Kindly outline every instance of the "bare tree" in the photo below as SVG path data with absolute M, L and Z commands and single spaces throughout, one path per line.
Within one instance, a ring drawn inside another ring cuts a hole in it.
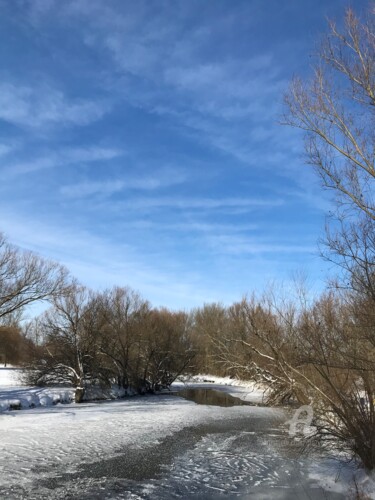
M 68 271 L 61 265 L 42 258 L 30 252 L 23 251 L 16 247 L 8 243 L 4 236 L 0 232 L 0 322 L 7 323 L 10 316 L 19 313 L 26 306 L 36 301 L 49 299 L 58 296 L 68 285 Z
M 151 391 L 169 387 L 176 378 L 189 368 L 196 353 L 190 338 L 190 320 L 189 315 L 184 312 L 172 312 L 166 309 L 155 309 L 150 312 L 147 328 L 144 333 L 143 372 L 142 378 L 147 384 Z
M 264 385 L 267 389 L 268 394 L 267 399 L 269 404 L 282 404 L 296 400 L 304 404 L 309 401 L 305 380 L 299 376 L 296 367 L 300 366 L 302 347 L 297 328 L 298 315 L 296 305 L 291 301 L 284 301 L 274 295 L 270 291 L 258 299 L 254 296 L 249 299 L 245 299 L 229 308 L 231 319 L 227 334 L 221 337 L 212 339 L 218 353 L 217 358 L 219 363 L 229 371 L 245 378 L 249 378 Z
M 313 80 L 306 84 L 297 78 L 293 80 L 289 93 L 284 97 L 288 112 L 283 120 L 286 124 L 302 129 L 305 133 L 307 161 L 315 167 L 325 187 L 334 191 L 340 204 L 360 211 L 375 221 L 375 208 L 373 190 L 375 175 L 375 134 L 374 130 L 375 96 L 375 36 L 374 13 L 370 13 L 367 22 L 361 22 L 350 8 L 346 13 L 344 30 L 340 32 L 334 22 L 330 22 L 330 32 L 322 44 Z
M 335 195 L 336 209 L 334 217 L 327 226 L 324 256 L 337 265 L 339 271 L 334 284 L 342 293 L 340 299 L 324 300 L 301 319 L 299 326 L 304 335 L 304 376 L 316 395 L 320 392 L 322 404 L 331 411 L 319 414 L 323 433 L 346 443 L 362 460 L 366 467 L 372 469 L 375 465 L 375 425 L 373 401 L 375 392 L 374 337 L 375 324 L 373 312 L 375 307 L 375 70 L 375 9 L 369 12 L 367 18 L 360 18 L 349 8 L 346 13 L 344 28 L 339 29 L 334 22 L 330 23 L 329 33 L 321 45 L 313 79 L 307 83 L 295 78 L 285 99 L 287 110 L 283 123 L 303 130 L 305 134 L 305 149 L 307 160 L 314 167 L 324 186 Z
M 312 80 L 306 83 L 295 77 L 285 98 L 287 112 L 284 117 L 284 123 L 303 130 L 305 134 L 305 149 L 307 162 L 313 165 L 323 185 L 335 195 L 336 210 L 332 215 L 332 224 L 327 225 L 324 257 L 338 265 L 343 272 L 335 284 L 343 288 L 363 292 L 365 288 L 372 295 L 375 288 L 375 200 L 374 196 L 375 178 L 375 11 L 370 12 L 366 20 L 360 20 L 349 8 L 346 13 L 344 29 L 340 31 L 334 22 L 330 22 L 330 32 L 322 42 Z
M 195 369 L 198 373 L 205 374 L 222 375 L 225 371 L 226 365 L 221 364 L 219 360 L 220 352 L 216 347 L 219 342 L 223 337 L 228 335 L 228 310 L 224 305 L 217 303 L 205 304 L 203 307 L 195 309 L 192 314 L 192 324 L 193 322 L 191 337 L 197 354 L 194 359 Z
M 54 298 L 52 307 L 41 316 L 38 327 L 42 332 L 43 341 L 37 353 L 37 357 L 28 371 L 32 382 L 42 384 L 70 383 L 76 390 L 75 396 L 76 402 L 81 402 L 89 385 L 100 382 L 104 368 L 100 365 L 97 346 L 98 324 L 97 305 L 94 294 L 84 287 L 74 284 L 65 294 Z
M 111 371 L 119 386 L 126 389 L 140 377 L 139 373 L 142 353 L 144 349 L 143 342 L 143 335 L 150 308 L 149 303 L 137 293 L 129 288 L 115 287 L 97 296 L 102 322 L 98 339 L 98 348 L 103 360 Z

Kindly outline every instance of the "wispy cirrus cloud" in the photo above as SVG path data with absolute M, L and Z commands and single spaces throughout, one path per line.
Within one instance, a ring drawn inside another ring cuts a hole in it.
M 107 196 L 126 190 L 143 191 L 152 191 L 163 188 L 163 189 L 183 183 L 187 179 L 187 175 L 184 170 L 176 168 L 165 168 L 157 171 L 152 174 L 147 173 L 136 177 L 124 173 L 121 178 L 113 179 L 108 179 L 100 181 L 93 181 L 87 180 L 83 182 L 63 186 L 59 189 L 61 194 L 69 198 L 83 198 L 94 195 Z
M 97 182 L 83 182 L 64 186 L 60 188 L 60 193 L 64 196 L 68 198 L 83 198 L 99 194 L 103 196 L 111 195 L 115 193 L 123 190 L 125 185 L 124 181 L 120 180 L 115 180 L 111 181 L 107 181 Z
M 288 2 L 288 7 L 264 9 L 264 0 L 239 0 L 234 8 L 227 0 L 202 4 L 201 0 L 167 0 L 160 2 L 121 0 L 17 0 L 3 3 L 0 37 L 9 50 L 0 63 L 0 121 L 5 133 L 0 146 L 1 192 L 0 224 L 18 242 L 67 263 L 79 278 L 91 285 L 128 284 L 140 289 L 151 299 L 173 303 L 178 295 L 187 307 L 195 300 L 223 300 L 229 290 L 241 293 L 259 285 L 265 276 L 280 276 L 301 262 L 305 263 L 317 237 L 322 197 L 297 159 L 301 149 L 299 138 L 276 124 L 286 82 L 307 54 L 304 38 L 297 34 L 312 24 L 295 13 L 304 5 L 313 5 L 314 1 Z M 327 2 L 318 0 L 316 9 L 322 13 Z M 6 211 L 7 206 L 14 206 L 14 217 Z
M 137 65 L 130 64 L 128 56 L 129 46 L 129 39 L 124 32 L 101 41 L 107 47 L 117 67 L 125 76 L 125 82 L 120 89 L 115 83 L 116 89 L 123 98 L 163 118 L 167 117 L 184 130 L 185 135 L 248 165 L 256 166 L 260 163 L 255 161 L 254 143 L 264 146 L 267 142 L 268 151 L 280 149 L 277 143 L 278 132 L 277 117 L 281 107 L 281 97 L 287 86 L 287 79 L 283 75 L 281 66 L 273 54 L 266 52 L 257 56 L 218 61 L 204 55 L 202 48 L 210 39 L 211 34 L 208 30 L 196 40 L 192 37 L 185 41 L 184 48 L 188 56 L 169 48 L 175 44 L 166 37 L 159 43 L 151 44 L 152 35 L 144 34 L 135 39 L 135 53 L 144 51 L 145 57 L 136 57 Z M 261 162 L 264 169 L 267 164 L 264 155 Z
M 197 220 L 187 220 L 183 222 L 170 223 L 147 220 L 134 220 L 136 221 L 127 222 L 127 226 L 133 229 L 179 232 L 185 232 L 190 233 L 194 232 L 206 234 L 212 233 L 217 234 L 227 233 L 231 234 L 236 233 L 251 232 L 259 229 L 259 225 L 255 224 L 226 224 L 211 222 L 205 222 Z
M 272 163 L 290 162 L 290 148 L 283 145 L 283 135 L 276 123 L 283 92 L 291 75 L 285 73 L 285 59 L 290 58 L 291 45 L 287 43 L 277 45 L 263 44 L 254 51 L 255 39 L 248 31 L 251 25 L 256 33 L 257 16 L 262 10 L 261 2 L 254 2 L 254 6 L 247 8 L 245 3 L 237 6 L 234 11 L 231 7 L 216 9 L 209 8 L 190 26 L 189 21 L 197 6 L 197 2 L 176 2 L 172 9 L 168 2 L 155 6 L 143 1 L 135 3 L 124 1 L 122 10 L 114 1 L 104 3 L 99 0 L 81 0 L 61 2 L 50 0 L 46 3 L 35 1 L 26 2 L 29 14 L 38 28 L 52 19 L 63 26 L 79 26 L 78 35 L 86 47 L 94 53 L 105 54 L 109 69 L 105 77 L 100 79 L 103 89 L 119 102 L 124 101 L 163 118 L 167 116 L 190 137 L 253 167 L 269 168 L 269 157 Z M 234 52 L 227 53 L 228 34 L 232 35 L 233 26 L 236 26 L 239 45 L 245 40 L 250 44 Z M 254 143 L 263 147 L 262 159 L 254 150 Z M 298 171 L 287 173 L 292 179 Z
M 312 254 L 316 253 L 316 246 L 310 243 L 305 244 L 296 242 L 294 237 L 289 237 L 288 241 L 284 243 L 275 240 L 267 241 L 262 240 L 262 238 L 247 237 L 236 235 L 222 234 L 220 235 L 210 235 L 207 241 L 215 251 L 221 254 L 240 255 L 240 256 L 251 255 L 274 254 L 278 255 L 283 254 L 287 256 L 291 254 Z
M 126 154 L 121 149 L 92 146 L 87 147 L 80 147 L 61 149 L 54 151 L 49 151 L 29 161 L 25 161 L 6 163 L 2 170 L 3 175 L 8 177 L 32 173 L 42 170 L 49 169 L 74 164 L 81 164 L 111 160 Z
M 7 155 L 12 151 L 14 150 L 14 147 L 12 145 L 0 143 L 0 158 Z
M 200 136 L 200 140 L 243 161 L 251 160 L 252 150 L 243 146 L 249 142 L 250 128 L 264 124 L 268 129 L 280 104 L 280 96 L 286 84 L 282 65 L 270 48 L 260 49 L 257 54 L 240 51 L 230 57 L 218 58 L 212 51 L 212 45 L 221 44 L 236 16 L 240 16 L 243 6 L 234 13 L 230 8 L 220 11 L 208 9 L 204 16 L 186 32 L 186 20 L 195 9 L 180 2 L 176 3 L 172 11 L 168 3 L 160 5 L 157 9 L 146 2 L 124 3 L 124 9 L 117 9 L 114 3 L 82 0 L 78 2 L 55 3 L 46 12 L 29 2 L 29 8 L 42 24 L 52 12 L 62 24 L 85 26 L 80 34 L 83 43 L 91 50 L 105 52 L 117 78 L 109 74 L 102 80 L 103 88 L 118 100 L 128 102 L 149 112 L 170 117 L 189 134 L 193 132 Z M 211 25 L 215 18 L 215 30 Z M 239 149 L 242 153 L 236 154 Z
M 134 247 L 94 235 L 82 228 L 58 226 L 26 217 L 19 217 L 5 210 L 0 210 L 3 219 L 2 228 L 7 236 L 11 236 L 13 243 L 41 254 L 45 257 L 56 258 L 70 270 L 74 276 L 87 286 L 97 289 L 104 289 L 114 285 L 121 286 L 130 286 L 144 294 L 156 307 L 167 303 L 173 308 L 185 308 L 187 301 L 192 305 L 198 306 L 206 300 L 216 301 L 225 299 L 229 302 L 235 298 L 223 288 L 222 294 L 205 282 L 202 276 L 191 270 L 184 270 L 171 256 L 165 257 L 159 255 L 156 250 L 151 251 L 152 261 L 148 254 L 143 255 Z M 176 274 L 176 269 L 181 270 Z
M 208 198 L 182 197 L 169 197 L 145 197 L 133 199 L 127 202 L 120 202 L 116 208 L 126 208 L 130 210 L 143 210 L 143 211 L 159 209 L 203 210 L 230 209 L 236 208 L 249 210 L 256 208 L 278 207 L 284 205 L 284 200 L 280 198 L 276 199 L 255 198 L 217 197 Z
M 0 119 L 16 125 L 36 129 L 44 126 L 59 125 L 73 125 L 80 126 L 87 125 L 101 119 L 111 108 L 109 101 L 92 100 L 79 98 L 69 98 L 61 91 L 53 88 L 49 85 L 37 83 L 33 86 L 22 85 L 4 82 L 0 84 Z
M 286 80 L 281 75 L 281 68 L 271 53 L 265 53 L 257 57 L 216 62 L 201 56 L 201 46 L 190 37 L 190 59 L 187 65 L 186 56 L 170 49 L 172 42 L 167 36 L 158 43 L 151 44 L 152 35 L 139 33 L 135 40 L 132 35 L 130 39 L 125 32 L 103 38 L 100 43 L 107 48 L 120 72 L 128 76 L 124 89 L 131 89 L 131 93 L 126 98 L 147 107 L 151 111 L 158 113 L 169 114 L 189 127 L 200 129 L 198 120 L 193 119 L 204 116 L 206 120 L 216 120 L 212 123 L 213 127 L 219 118 L 224 123 L 232 121 L 256 120 L 257 124 L 265 123 L 274 116 L 280 104 L 279 97 L 286 85 Z M 184 48 L 189 51 L 186 41 Z M 209 31 L 205 38 L 210 39 Z

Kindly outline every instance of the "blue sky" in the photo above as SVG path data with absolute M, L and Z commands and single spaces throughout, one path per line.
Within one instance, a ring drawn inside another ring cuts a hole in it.
M 329 200 L 302 159 L 302 141 L 298 132 L 279 125 L 283 93 L 293 75 L 308 76 L 316 43 L 326 28 L 326 17 L 340 18 L 348 2 L 341 0 L 180 0 L 114 1 L 92 0 L 0 0 L 0 228 L 12 242 L 65 264 L 81 282 L 99 290 L 116 284 L 131 286 L 156 305 L 185 309 L 216 300 L 228 303 L 240 299 L 243 294 L 261 290 L 271 281 L 289 281 L 294 272 L 307 272 L 313 289 L 322 289 L 328 268 L 318 255 L 317 240 L 322 234 Z M 367 2 L 355 1 L 356 7 L 364 7 Z

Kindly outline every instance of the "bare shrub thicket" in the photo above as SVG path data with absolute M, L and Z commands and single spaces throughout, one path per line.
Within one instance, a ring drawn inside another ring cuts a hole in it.
M 30 352 L 33 347 L 33 343 L 23 335 L 21 329 L 16 326 L 9 325 L 0 326 L 0 363 L 7 367 L 8 364 L 17 365 L 30 359 Z
M 332 283 L 331 291 L 312 304 L 283 301 L 269 294 L 259 300 L 243 301 L 243 330 L 236 336 L 220 340 L 222 363 L 240 368 L 241 358 L 233 359 L 231 350 L 227 345 L 240 343 L 252 358 L 243 364 L 259 380 L 267 383 L 271 388 L 271 402 L 293 400 L 313 405 L 317 435 L 321 440 L 350 451 L 369 469 L 375 468 L 375 415 L 374 408 L 375 386 L 375 292 L 375 201 L 374 197 L 375 175 L 375 43 L 374 12 L 370 12 L 367 19 L 361 20 L 348 9 L 343 30 L 339 30 L 335 23 L 330 23 L 330 30 L 319 51 L 317 65 L 312 80 L 306 83 L 297 78 L 293 81 L 285 100 L 287 110 L 284 119 L 285 124 L 304 130 L 305 136 L 305 149 L 307 162 L 313 165 L 325 188 L 333 192 L 336 210 L 328 223 L 323 248 L 323 256 L 337 265 L 338 271 Z
M 323 257 L 336 265 L 337 272 L 331 283 L 330 291 L 310 304 L 304 300 L 287 300 L 270 292 L 261 298 L 243 301 L 222 314 L 230 324 L 213 338 L 215 357 L 226 372 L 248 373 L 252 377 L 267 384 L 270 389 L 269 403 L 293 401 L 304 404 L 312 404 L 314 408 L 316 434 L 321 441 L 351 452 L 369 469 L 375 468 L 375 237 L 375 133 L 375 45 L 374 10 L 363 21 L 349 9 L 341 32 L 332 21 L 329 33 L 321 45 L 313 78 L 307 83 L 295 78 L 285 99 L 286 109 L 284 124 L 304 130 L 306 159 L 315 169 L 324 187 L 334 194 L 334 210 L 327 226 L 322 248 Z
M 188 324 L 188 314 L 151 309 L 149 303 L 138 294 L 130 289 L 117 287 L 101 293 L 94 293 L 79 285 L 74 285 L 64 294 L 54 299 L 51 308 L 34 321 L 34 326 L 29 326 L 29 334 L 38 339 L 39 344 L 32 363 L 28 365 L 28 378 L 30 383 L 45 384 L 68 383 L 76 388 L 76 401 L 80 402 L 84 397 L 87 389 L 98 385 L 108 388 L 115 384 L 124 389 L 134 389 L 140 392 L 153 391 L 169 386 L 189 365 L 195 354 L 189 339 Z

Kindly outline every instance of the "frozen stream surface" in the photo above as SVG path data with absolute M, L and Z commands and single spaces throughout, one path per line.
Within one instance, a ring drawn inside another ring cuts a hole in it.
M 337 473 L 337 464 L 318 457 L 302 458 L 290 440 L 285 425 L 287 416 L 280 410 L 251 406 L 223 407 L 199 404 L 171 395 L 131 397 L 125 400 L 77 405 L 69 404 L 0 413 L 0 498 L 55 499 L 116 499 L 190 499 L 242 498 L 267 499 L 326 499 L 350 498 L 347 481 L 342 482 Z M 230 392 L 246 400 L 246 393 L 240 388 L 230 388 Z M 217 389 L 229 392 L 228 388 L 218 386 Z

